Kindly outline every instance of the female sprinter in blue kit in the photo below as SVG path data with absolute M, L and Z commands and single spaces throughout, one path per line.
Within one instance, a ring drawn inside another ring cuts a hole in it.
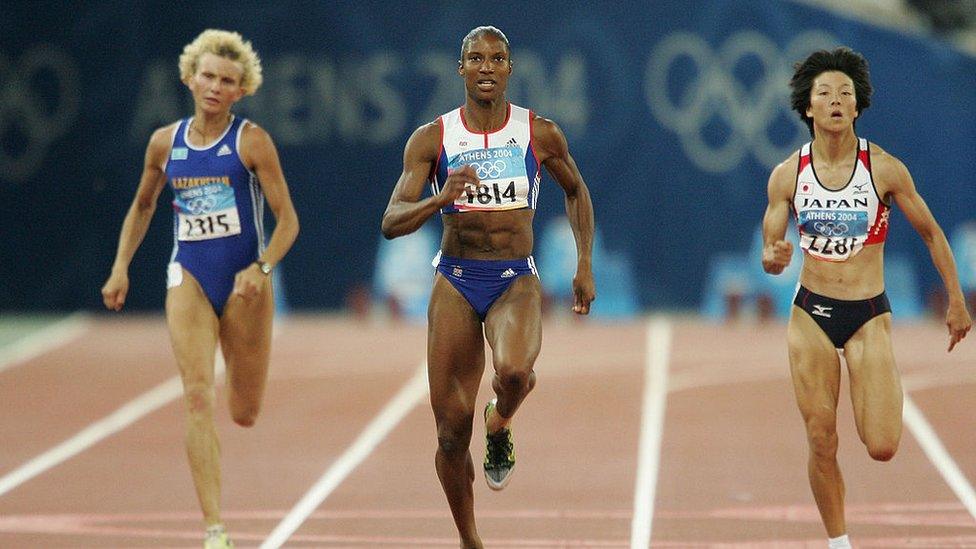
M 128 267 L 147 230 L 160 192 L 168 182 L 173 192 L 173 250 L 167 272 L 166 316 L 173 349 L 183 383 L 186 414 L 186 446 L 191 472 L 207 530 L 203 547 L 210 549 L 233 547 L 220 518 L 220 485 L 219 443 L 214 423 L 214 363 L 218 341 L 226 364 L 229 407 L 235 423 L 246 427 L 255 424 L 267 381 L 274 305 L 270 273 L 291 247 L 300 228 L 273 142 L 264 129 L 230 112 L 237 101 L 256 92 L 262 81 L 260 59 L 238 33 L 207 29 L 183 49 L 179 64 L 181 78 L 194 97 L 194 115 L 156 130 L 149 140 L 141 179 L 133 202 L 125 218 L 111 275 L 101 291 L 106 308 L 121 310 L 129 287 Z M 264 242 L 263 207 L 266 200 L 277 222 L 268 244 Z

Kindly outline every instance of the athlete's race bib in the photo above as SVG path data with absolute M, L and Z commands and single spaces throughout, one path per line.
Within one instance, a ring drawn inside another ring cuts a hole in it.
M 177 191 L 174 203 L 178 212 L 178 239 L 182 241 L 192 241 L 207 240 L 240 234 L 241 228 L 233 187 L 219 183 L 211 183 Z
M 868 222 L 868 213 L 863 211 L 805 210 L 800 212 L 799 224 L 801 228 L 801 247 L 816 256 L 826 259 L 840 260 L 848 258 L 855 251 L 860 249 L 866 239 Z
M 448 174 L 468 164 L 473 167 L 479 180 L 478 189 L 468 189 L 453 203 L 459 211 L 492 210 L 508 210 L 528 207 L 529 180 L 526 173 L 523 150 L 518 145 L 492 148 L 472 150 L 460 153 L 449 159 L 448 166 Z

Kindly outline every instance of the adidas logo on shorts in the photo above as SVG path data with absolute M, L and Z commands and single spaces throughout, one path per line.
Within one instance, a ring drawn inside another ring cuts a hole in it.
M 506 270 L 500 275 L 502 278 L 508 278 L 513 277 L 517 274 L 516 273 L 512 268 L 510 268 Z

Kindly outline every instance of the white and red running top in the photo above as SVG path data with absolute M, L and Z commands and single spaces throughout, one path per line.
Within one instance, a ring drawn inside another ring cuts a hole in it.
M 478 189 L 469 189 L 452 204 L 442 208 L 441 213 L 446 214 L 474 211 L 496 211 L 526 208 L 536 209 L 541 175 L 540 167 L 533 148 L 531 126 L 532 112 L 526 109 L 509 103 L 506 121 L 502 128 L 489 132 L 472 131 L 467 125 L 463 106 L 438 117 L 442 137 L 438 160 L 430 175 L 432 193 L 437 194 L 450 173 L 464 165 L 470 165 L 475 169 L 479 182 Z
M 800 238 L 800 247 L 808 254 L 818 259 L 830 261 L 844 261 L 857 254 L 864 246 L 884 242 L 887 234 L 890 208 L 879 196 L 872 177 L 869 145 L 866 139 L 858 138 L 858 150 L 853 172 L 846 186 L 835 190 L 824 187 L 817 178 L 812 159 L 811 143 L 806 144 L 800 149 L 796 185 L 793 198 L 793 207 Z

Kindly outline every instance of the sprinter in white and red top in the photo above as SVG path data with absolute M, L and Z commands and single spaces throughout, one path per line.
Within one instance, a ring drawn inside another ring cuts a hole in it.
M 809 127 L 814 140 L 773 169 L 768 185 L 768 204 L 763 221 L 764 249 L 762 263 L 767 273 L 780 274 L 791 261 L 792 245 L 784 238 L 791 209 L 796 217 L 804 260 L 787 334 L 790 364 L 798 406 L 805 422 L 809 446 L 808 477 L 829 539 L 828 548 L 850 547 L 844 513 L 844 485 L 837 461 L 836 407 L 840 388 L 840 348 L 850 373 L 850 390 L 857 430 L 871 457 L 882 462 L 892 458 L 899 444 L 902 427 L 903 394 L 892 351 L 890 306 L 884 291 L 883 254 L 891 203 L 896 203 L 925 242 L 948 293 L 946 323 L 949 333 L 949 352 L 969 332 L 972 322 L 964 301 L 951 251 L 944 234 L 917 190 L 905 165 L 889 153 L 855 134 L 855 121 L 870 104 L 871 89 L 866 59 L 843 46 L 832 51 L 816 51 L 797 65 L 791 82 L 793 107 Z
M 793 198 L 793 208 L 800 235 L 800 246 L 809 256 L 828 261 L 844 261 L 856 255 L 864 246 L 883 243 L 887 235 L 890 207 L 879 195 L 872 179 L 869 142 L 865 139 L 858 138 L 858 148 L 851 177 L 843 187 L 835 189 L 824 186 L 817 178 L 816 170 L 812 160 L 812 142 L 804 145 L 800 151 L 795 194 Z
M 462 40 L 458 72 L 465 82 L 466 96 L 464 105 L 417 129 L 406 144 L 403 169 L 382 220 L 383 236 L 393 238 L 415 231 L 434 214 L 442 212 L 443 235 L 429 307 L 428 364 L 430 399 L 437 427 L 436 471 L 450 505 L 463 549 L 481 549 L 483 545 L 476 528 L 473 506 L 473 464 L 468 450 L 478 390 L 485 365 L 484 341 L 492 348 L 494 399 L 484 407 L 486 439 L 484 474 L 490 489 L 501 490 L 509 481 L 515 462 L 511 425 L 512 417 L 535 383 L 534 364 L 541 347 L 542 290 L 532 257 L 533 239 L 532 223 L 538 196 L 540 166 L 544 166 L 565 194 L 566 211 L 576 240 L 579 260 L 573 282 L 574 312 L 587 315 L 595 293 L 591 262 L 594 221 L 590 195 L 557 124 L 507 102 L 505 92 L 514 65 L 506 36 L 495 27 L 477 27 Z M 431 184 L 432 196 L 421 198 L 426 185 Z

